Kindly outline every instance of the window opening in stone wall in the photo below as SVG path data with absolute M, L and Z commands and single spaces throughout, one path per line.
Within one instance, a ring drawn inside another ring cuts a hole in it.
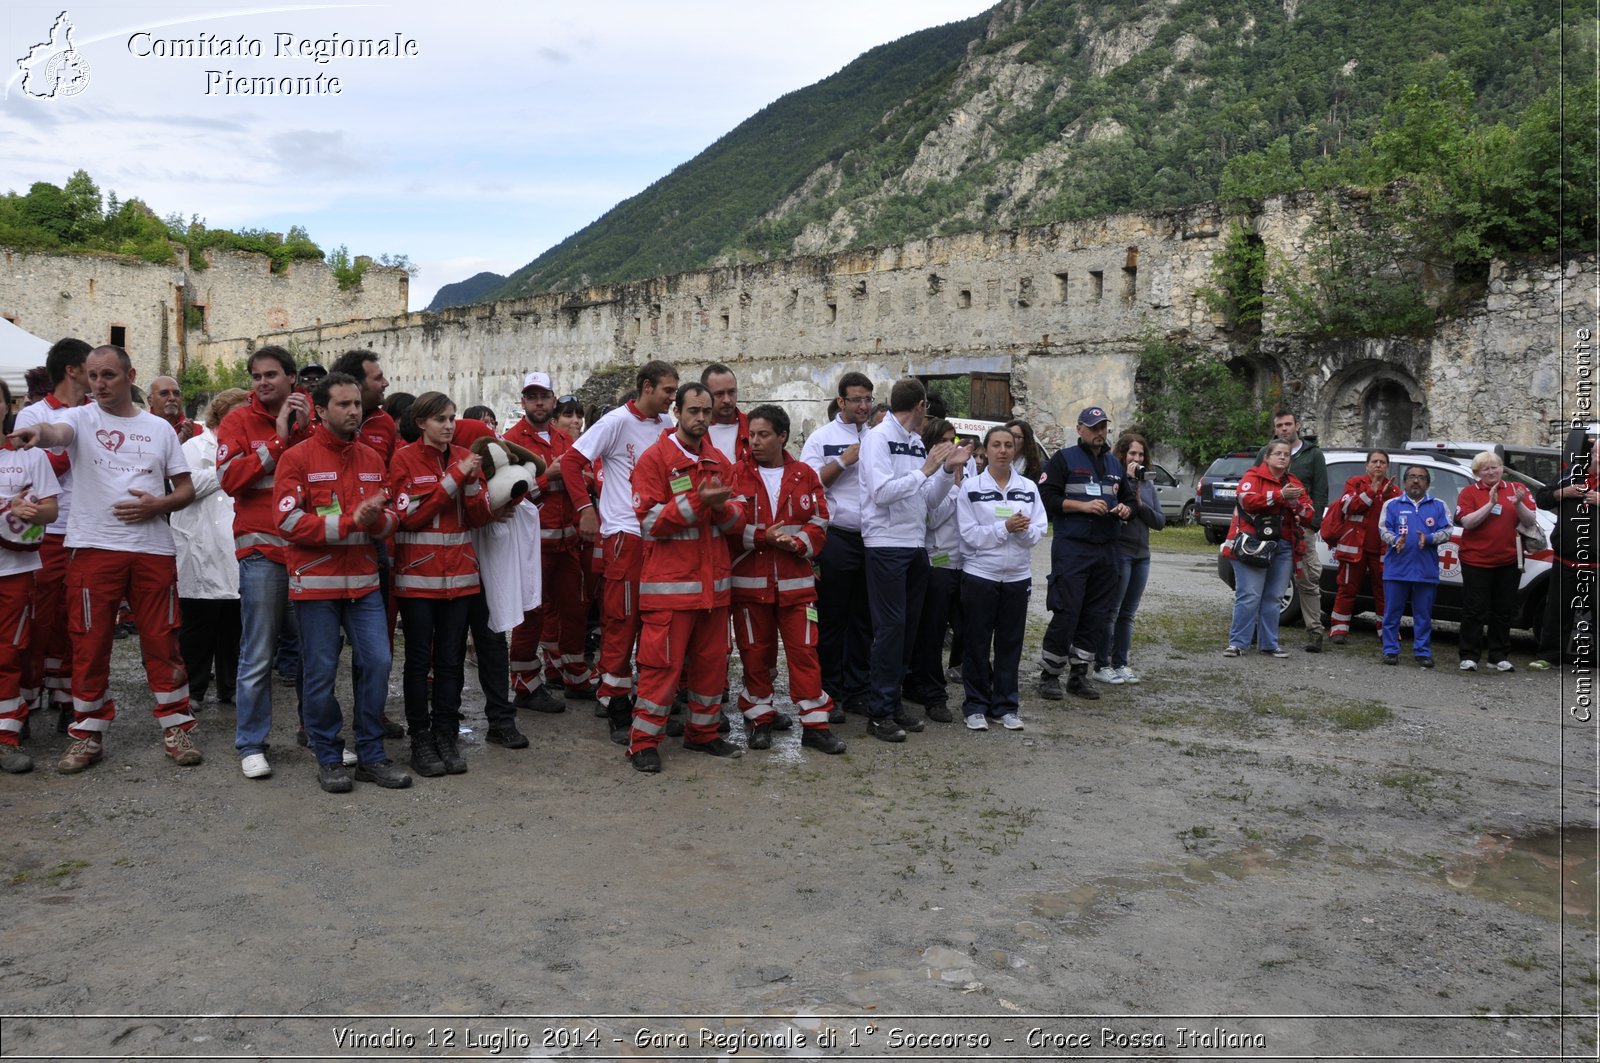
M 1031 304 L 1033 296 L 1033 277 L 1022 277 L 1018 283 L 1018 293 L 1016 301 L 1017 308 L 1028 308 Z
M 88 279 L 87 286 L 88 295 L 92 298 L 95 294 L 96 284 L 96 279 L 92 277 Z
M 1130 302 L 1134 300 L 1136 292 L 1136 286 L 1138 251 L 1138 247 L 1129 247 L 1127 251 L 1124 265 L 1122 269 L 1122 288 L 1121 296 L 1124 302 Z
M 720 314 L 721 331 L 727 331 L 730 329 L 730 316 L 729 312 L 725 311 Z
M 957 304 L 958 308 L 965 309 L 970 308 L 972 304 L 972 297 L 970 289 L 961 289 L 958 294 Z
M 1398 448 L 1402 442 L 1412 437 L 1415 417 L 1415 405 L 1405 385 L 1391 379 L 1382 379 L 1373 384 L 1362 397 L 1363 447 Z
M 836 322 L 837 318 L 837 303 L 831 300 L 826 303 L 826 316 L 825 320 L 827 324 L 832 324 Z
M 126 349 L 127 345 L 126 340 L 126 326 L 112 325 L 109 330 L 109 343 Z
M 1069 276 L 1067 272 L 1060 272 L 1054 274 L 1056 289 L 1056 298 L 1058 303 L 1064 304 L 1068 301 L 1069 283 Z
M 1103 271 L 1097 270 L 1089 270 L 1090 284 L 1090 299 L 1093 301 L 1099 301 L 1103 298 L 1104 276 Z

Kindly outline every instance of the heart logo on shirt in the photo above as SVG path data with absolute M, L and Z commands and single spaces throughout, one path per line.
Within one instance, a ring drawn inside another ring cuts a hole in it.
M 110 431 L 102 429 L 97 431 L 96 436 L 97 441 L 106 449 L 113 452 L 118 451 L 125 440 L 124 434 L 120 431 Z

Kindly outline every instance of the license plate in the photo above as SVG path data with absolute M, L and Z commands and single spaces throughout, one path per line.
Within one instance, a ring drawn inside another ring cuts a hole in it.
M 1218 499 L 1235 499 L 1237 493 L 1235 489 L 1227 488 L 1217 488 L 1214 492 L 1214 497 Z

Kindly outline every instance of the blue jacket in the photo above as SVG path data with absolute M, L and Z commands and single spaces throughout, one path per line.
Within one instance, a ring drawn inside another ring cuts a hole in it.
M 1429 494 L 1414 502 L 1405 494 L 1387 501 L 1382 509 L 1379 522 L 1380 535 L 1387 547 L 1383 564 L 1383 576 L 1385 580 L 1435 583 L 1439 581 L 1438 546 L 1452 538 L 1453 528 L 1448 510 L 1443 502 Z M 1404 550 L 1396 550 L 1403 540 Z
M 1117 540 L 1122 524 L 1121 519 L 1110 513 L 1097 517 L 1081 513 L 1064 513 L 1061 507 L 1065 499 L 1082 502 L 1101 497 L 1109 510 L 1121 502 L 1133 503 L 1135 496 L 1123 469 L 1109 448 L 1097 458 L 1082 443 L 1059 450 L 1047 463 L 1039 481 L 1040 492 L 1056 538 L 1087 541 L 1093 543 L 1111 543 Z

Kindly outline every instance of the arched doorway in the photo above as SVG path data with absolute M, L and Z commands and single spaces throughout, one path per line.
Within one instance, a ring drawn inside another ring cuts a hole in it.
M 1397 379 L 1381 378 L 1372 382 L 1362 395 L 1361 404 L 1363 437 L 1362 448 L 1398 448 L 1407 440 L 1413 438 L 1416 404 L 1407 390 Z
M 1420 400 L 1421 389 L 1411 375 L 1391 362 L 1382 362 L 1368 359 L 1350 366 L 1334 376 L 1324 388 L 1320 421 L 1322 446 L 1394 449 L 1426 429 L 1426 415 Z

